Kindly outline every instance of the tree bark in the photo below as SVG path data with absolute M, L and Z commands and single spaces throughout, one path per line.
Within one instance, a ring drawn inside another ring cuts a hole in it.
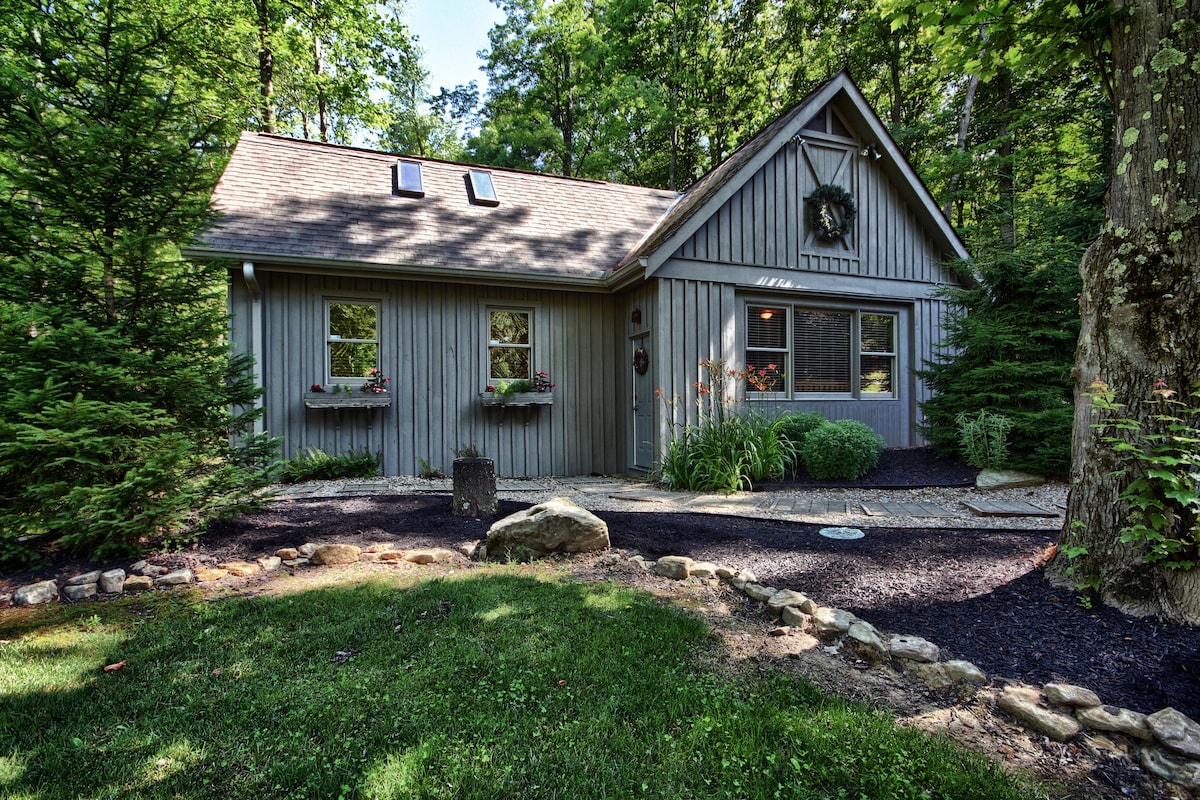
M 456 458 L 453 463 L 453 492 L 452 513 L 457 516 L 467 516 L 479 519 L 494 517 L 498 510 L 496 480 L 493 460 L 485 458 Z
M 1096 380 L 1104 381 L 1126 407 L 1121 415 L 1149 422 L 1152 385 L 1160 378 L 1183 396 L 1200 381 L 1200 135 L 1200 78 L 1194 66 L 1200 40 L 1194 21 L 1200 17 L 1200 0 L 1166 3 L 1134 0 L 1116 7 L 1111 29 L 1115 80 L 1116 119 L 1112 160 L 1113 172 L 1102 233 L 1085 254 L 1080 268 L 1084 283 L 1081 299 L 1082 327 L 1077 351 L 1073 461 L 1068 508 L 1058 553 L 1049 568 L 1058 581 L 1095 588 L 1106 602 L 1133 614 L 1200 624 L 1200 567 L 1185 571 L 1144 563 L 1145 548 L 1136 542 L 1121 543 L 1121 531 L 1137 519 L 1118 497 L 1135 476 L 1115 474 L 1120 465 L 1103 436 L 1121 435 L 1135 442 L 1129 431 L 1094 430 L 1097 413 L 1086 390 Z
M 274 133 L 276 120 L 275 107 L 273 92 L 273 52 L 270 39 L 271 30 L 270 25 L 269 0 L 254 0 L 259 40 L 258 60 L 259 64 L 259 74 L 258 78 L 262 118 L 260 125 L 262 132 Z

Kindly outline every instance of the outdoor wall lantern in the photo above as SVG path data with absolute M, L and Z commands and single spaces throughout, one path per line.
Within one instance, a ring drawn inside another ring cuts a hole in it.
M 632 323 L 636 325 L 640 325 L 642 320 L 642 313 L 640 308 L 634 308 L 631 314 L 631 319 Z
M 863 148 L 860 152 L 861 156 L 865 157 L 869 156 L 875 160 L 879 160 L 882 156 L 882 154 L 875 143 L 870 143 Z

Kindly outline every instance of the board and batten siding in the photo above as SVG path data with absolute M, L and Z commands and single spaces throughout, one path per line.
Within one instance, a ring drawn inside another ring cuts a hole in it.
M 900 335 L 896 399 L 828 399 L 752 400 L 755 407 L 774 413 L 786 410 L 816 411 L 830 419 L 859 419 L 880 433 L 890 447 L 924 444 L 919 432 L 919 403 L 929 398 L 929 390 L 912 372 L 937 356 L 947 304 L 935 295 L 938 287 L 953 280 L 940 263 L 946 256 L 934 244 L 878 160 L 860 156 L 856 144 L 810 134 L 802 144 L 789 142 L 687 238 L 655 273 L 660 289 L 658 312 L 664 323 L 655 334 L 663 360 L 658 366 L 669 390 L 679 397 L 677 415 L 691 423 L 696 414 L 694 381 L 701 380 L 700 359 L 723 359 L 732 369 L 745 366 L 745 305 L 748 300 L 845 308 L 868 307 L 898 313 Z M 853 194 L 859 212 L 852 233 L 842 241 L 822 242 L 813 236 L 804 199 L 821 183 L 838 183 Z
M 260 270 L 263 340 L 268 357 L 262 360 L 266 432 L 283 438 L 283 457 L 291 458 L 311 447 L 333 454 L 361 448 L 382 452 L 384 475 L 417 474 L 420 458 L 449 475 L 456 449 L 472 445 L 495 461 L 497 474 L 510 477 L 581 474 L 616 471 L 626 467 L 618 401 L 622 381 L 612 372 L 621 335 L 613 298 L 603 294 L 299 274 Z M 325 302 L 331 300 L 377 300 L 380 304 L 380 367 L 391 380 L 392 405 L 382 410 L 306 410 L 301 396 L 314 383 L 325 383 Z M 533 309 L 533 369 L 548 371 L 555 385 L 553 406 L 533 409 L 526 425 L 524 411 L 481 407 L 478 399 L 486 383 L 486 308 L 490 306 Z M 233 341 L 249 342 L 252 303 L 239 273 L 234 273 L 231 296 Z

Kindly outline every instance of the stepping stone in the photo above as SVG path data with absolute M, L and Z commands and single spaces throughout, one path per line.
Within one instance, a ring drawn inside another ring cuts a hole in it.
M 847 514 L 847 504 L 845 500 L 814 499 L 802 497 L 777 497 L 768 501 L 763 507 L 768 510 L 784 513 L 814 515 Z
M 390 491 L 390 485 L 385 482 L 347 482 L 337 490 L 339 494 L 375 494 Z
M 861 507 L 863 513 L 869 516 L 904 516 L 927 517 L 953 517 L 954 513 L 933 503 L 923 502 L 862 502 Z
M 612 499 L 635 501 L 640 502 L 662 502 L 675 503 L 687 496 L 678 493 L 660 490 L 631 490 L 629 491 L 615 492 L 609 495 Z
M 759 508 L 761 502 L 761 498 L 748 494 L 746 495 L 702 495 L 684 503 L 685 507 L 695 510 L 730 511 L 742 512 Z
M 981 516 L 1016 517 L 1058 517 L 1058 513 L 1034 504 L 1023 501 L 1006 501 L 973 499 L 962 501 L 965 506 L 975 514 Z
M 534 481 L 522 480 L 511 480 L 499 479 L 497 482 L 497 491 L 519 492 L 528 491 L 535 492 L 548 490 L 548 485 Z

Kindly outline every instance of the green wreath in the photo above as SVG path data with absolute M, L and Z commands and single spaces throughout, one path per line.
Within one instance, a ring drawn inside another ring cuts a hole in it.
M 841 186 L 834 184 L 820 184 L 807 199 L 809 206 L 809 220 L 818 238 L 829 241 L 841 239 L 850 231 L 857 213 L 852 194 Z M 831 208 L 835 204 L 841 207 L 841 219 L 840 224 L 833 214 Z

